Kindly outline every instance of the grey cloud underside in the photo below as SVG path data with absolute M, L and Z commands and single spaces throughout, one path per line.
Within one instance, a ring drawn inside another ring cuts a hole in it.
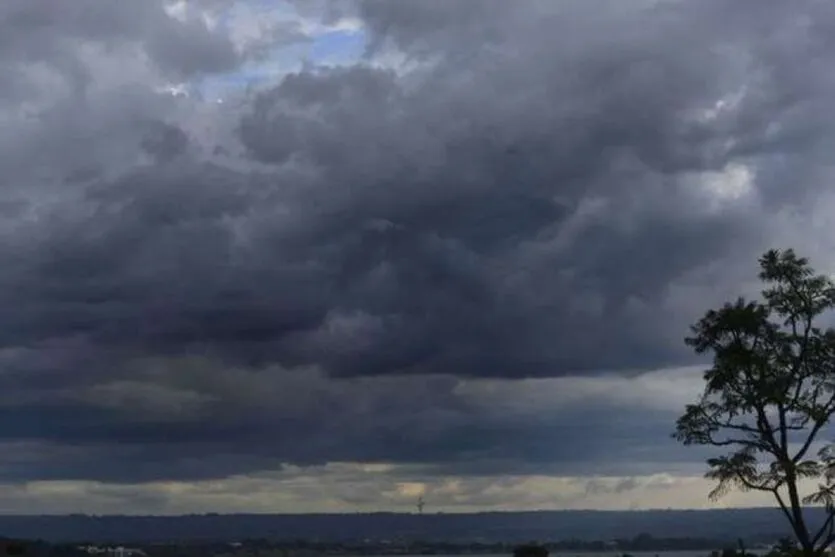
M 96 0 L 84 0 L 56 5 L 48 0 L 9 0 L 0 9 L 0 23 L 3 39 L 0 43 L 0 63 L 13 71 L 9 75 L 14 79 L 21 64 L 45 64 L 65 73 L 78 88 L 97 78 L 84 65 L 84 61 L 74 56 L 76 47 L 85 43 L 102 44 L 112 48 L 139 42 L 153 62 L 165 73 L 173 77 L 193 76 L 208 72 L 234 69 L 241 61 L 231 41 L 223 34 L 211 31 L 198 17 L 187 17 L 185 21 L 177 21 L 167 15 L 163 8 L 163 2 L 141 2 L 123 6 L 110 4 Z
M 470 408 L 445 385 L 412 392 L 435 376 L 512 379 L 645 370 L 692 361 L 681 340 L 697 314 L 734 290 L 741 271 L 771 241 L 769 218 L 781 209 L 805 211 L 828 185 L 833 84 L 827 70 L 835 12 L 826 4 L 737 1 L 665 2 L 527 2 L 342 2 L 329 7 L 356 14 L 369 26 L 369 58 L 397 49 L 423 66 L 406 74 L 362 64 L 340 69 L 304 70 L 257 94 L 204 111 L 192 100 L 158 95 L 152 90 L 167 81 L 233 69 L 246 58 L 223 31 L 194 18 L 178 24 L 156 2 L 109 3 L 84 0 L 51 12 L 46 2 L 3 2 L 0 18 L 0 75 L 17 75 L 3 90 L 0 112 L 17 114 L 0 133 L 3 232 L 0 241 L 0 440 L 47 444 L 2 473 L 9 477 L 210 477 L 292 463 L 361 460 L 432 463 L 447 471 L 543 469 L 570 472 L 615 469 L 614 462 L 684 459 L 664 445 L 670 417 L 624 412 L 614 423 L 601 408 L 561 410 L 522 419 Z M 738 200 L 712 210 L 699 186 L 699 173 L 723 169 L 745 163 L 755 177 L 759 201 Z M 200 356 L 224 387 L 168 389 L 186 373 L 177 366 L 149 372 L 142 362 Z M 290 398 L 313 387 L 291 379 L 308 367 L 323 371 L 328 396 L 294 406 Z M 104 87 L 116 74 L 109 57 L 142 50 L 127 68 L 155 82 Z M 269 403 L 235 398 L 256 372 L 269 378 Z M 676 289 L 719 263 L 708 289 Z M 57 73 L 59 86 L 32 69 L 37 63 Z M 378 386 L 397 376 L 410 392 Z M 339 378 L 366 381 L 361 388 L 344 388 Z M 105 456 L 114 464 L 84 473 Z M 203 130 L 214 125 L 225 131 L 220 139 Z M 367 389 L 368 407 L 355 410 Z
M 414 473 L 428 476 L 551 473 L 574 475 L 650 473 L 685 467 L 695 455 L 676 446 L 667 434 L 674 412 L 594 400 L 543 408 L 523 399 L 486 401 L 452 377 L 345 380 L 336 382 L 314 372 L 240 371 L 235 373 L 203 362 L 182 361 L 175 363 L 146 362 L 121 378 L 86 389 L 41 391 L 35 400 L 5 401 L 0 417 L 0 436 L 8 443 L 3 450 L 15 456 L 0 465 L 0 472 L 6 479 L 92 479 L 121 482 L 155 480 L 209 479 L 281 468 L 283 464 L 319 465 L 334 461 L 411 464 Z

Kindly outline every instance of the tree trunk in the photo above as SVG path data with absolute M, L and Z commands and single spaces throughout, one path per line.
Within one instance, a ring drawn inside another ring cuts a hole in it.
M 792 525 L 798 541 L 801 546 L 801 550 L 803 557 L 819 557 L 819 553 L 813 545 L 809 531 L 805 522 L 802 505 L 797 487 L 797 480 L 795 472 L 791 466 L 787 466 L 786 477 L 786 481 L 792 518 Z

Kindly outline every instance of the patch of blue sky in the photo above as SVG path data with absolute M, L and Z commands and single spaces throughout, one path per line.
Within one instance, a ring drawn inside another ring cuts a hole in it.
M 286 74 L 300 69 L 305 62 L 315 65 L 346 65 L 358 61 L 363 55 L 366 45 L 366 35 L 360 30 L 348 30 L 340 29 L 321 33 L 310 40 L 292 44 L 277 46 L 264 58 L 251 62 L 234 72 L 206 77 L 200 83 L 194 84 L 194 89 L 207 99 L 218 99 L 250 87 L 258 87 L 279 81 Z
M 366 48 L 366 34 L 360 30 L 335 30 L 327 32 L 315 37 L 309 48 L 309 57 L 315 64 L 336 65 L 349 64 L 355 62 L 361 58 Z
M 309 49 L 309 45 L 301 44 L 296 44 L 277 48 L 261 59 L 248 63 L 236 71 L 224 74 L 215 75 L 204 78 L 198 87 L 203 96 L 208 99 L 221 98 L 229 93 L 242 90 L 248 87 L 257 87 L 267 82 L 278 80 L 288 73 L 300 69 Z

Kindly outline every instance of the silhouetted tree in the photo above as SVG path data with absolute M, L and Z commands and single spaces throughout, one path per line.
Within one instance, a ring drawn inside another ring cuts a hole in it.
M 713 358 L 712 366 L 704 373 L 705 387 L 699 401 L 688 406 L 678 421 L 674 437 L 686 445 L 703 445 L 728 449 L 726 454 L 709 460 L 706 477 L 719 482 L 709 496 L 716 499 L 733 489 L 760 491 L 772 494 L 791 527 L 805 557 L 818 557 L 835 539 L 835 451 L 827 446 L 815 452 L 818 436 L 835 412 L 835 330 L 820 325 L 821 317 L 835 306 L 835 286 L 827 276 L 814 272 L 806 258 L 799 257 L 791 250 L 770 250 L 761 257 L 759 278 L 765 283 L 761 301 L 747 301 L 743 298 L 706 313 L 691 329 L 693 335 L 685 340 L 698 353 L 711 353 Z M 812 526 L 804 513 L 804 504 L 823 505 L 826 520 Z

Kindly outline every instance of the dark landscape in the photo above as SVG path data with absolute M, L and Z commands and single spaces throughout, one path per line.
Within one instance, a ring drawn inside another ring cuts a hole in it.
M 212 514 L 168 517 L 156 516 L 0 516 L 0 535 L 54 542 L 143 543 L 177 541 L 185 542 L 208 541 L 226 542 L 250 539 L 281 541 L 303 540 L 321 543 L 414 541 L 472 543 L 516 543 L 530 541 L 576 540 L 579 548 L 585 542 L 631 539 L 643 533 L 656 538 L 698 539 L 709 540 L 710 544 L 690 542 L 679 549 L 695 549 L 718 542 L 735 542 L 740 538 L 751 544 L 771 543 L 788 532 L 784 519 L 776 509 L 755 509 L 701 510 L 504 512 L 464 514 L 403 514 L 385 513 L 355 514 L 232 514 L 228 515 Z M 673 549 L 675 544 L 660 548 L 656 545 L 647 550 Z M 810 509 L 810 516 L 815 516 L 815 509 Z

